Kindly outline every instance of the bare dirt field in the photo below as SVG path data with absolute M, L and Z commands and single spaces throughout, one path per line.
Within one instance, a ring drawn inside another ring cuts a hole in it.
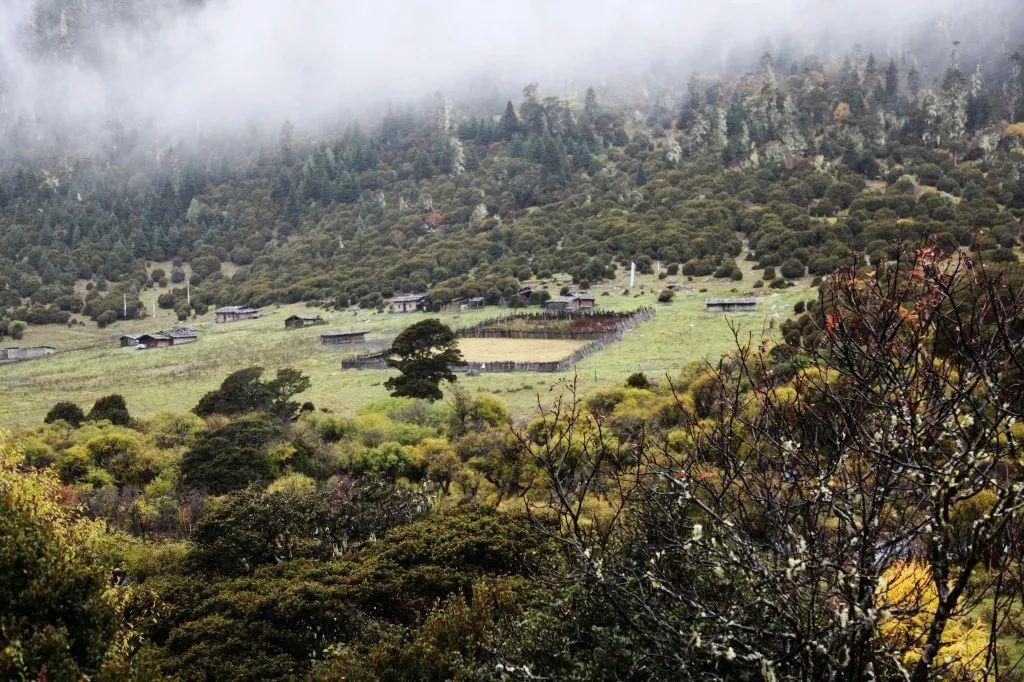
M 569 355 L 586 343 L 586 341 L 564 340 L 483 338 L 463 338 L 459 340 L 459 345 L 466 360 L 470 362 L 491 362 L 504 361 L 527 362 L 546 362 L 559 360 Z

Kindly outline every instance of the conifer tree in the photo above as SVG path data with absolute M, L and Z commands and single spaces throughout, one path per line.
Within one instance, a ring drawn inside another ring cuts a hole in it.
M 885 72 L 885 93 L 886 101 L 889 105 L 893 105 L 897 103 L 899 92 L 899 72 L 894 60 L 890 60 Z
M 513 104 L 511 101 L 508 101 L 504 112 L 499 123 L 498 131 L 499 135 L 502 139 L 510 139 L 519 131 L 520 127 L 519 119 Z

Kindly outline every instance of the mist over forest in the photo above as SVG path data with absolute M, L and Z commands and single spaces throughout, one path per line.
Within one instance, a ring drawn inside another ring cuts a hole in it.
M 129 3 L 106 0 L 9 0 L 0 7 L 0 124 L 5 158 L 26 150 L 96 150 L 126 131 L 148 141 L 177 142 L 222 137 L 250 140 L 256 134 L 275 134 L 286 119 L 308 131 L 360 121 L 372 127 L 389 108 L 422 107 L 440 90 L 473 115 L 501 105 L 528 83 L 539 82 L 545 94 L 578 98 L 592 84 L 608 96 L 672 97 L 693 73 L 725 75 L 752 69 L 763 52 L 772 52 L 781 69 L 802 68 L 810 57 L 838 69 L 842 56 L 854 47 L 919 67 L 927 80 L 940 77 L 950 45 L 959 40 L 965 67 L 991 76 L 1003 71 L 1024 17 L 1020 4 L 1009 0 L 884 2 L 875 0 L 850 6 L 807 0 L 751 2 L 499 1 L 482 6 L 471 0 L 444 2 L 396 0 L 325 3 L 314 0 L 141 0 Z

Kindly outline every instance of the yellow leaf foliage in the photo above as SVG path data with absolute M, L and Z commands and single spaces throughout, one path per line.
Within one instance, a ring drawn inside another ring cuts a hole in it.
M 879 635 L 889 644 L 905 651 L 903 662 L 908 668 L 919 661 L 924 643 L 938 603 L 938 594 L 931 576 L 931 567 L 924 562 L 910 561 L 892 566 L 885 573 L 877 591 L 878 605 L 883 614 L 878 627 Z M 980 624 L 972 625 L 957 617 L 949 621 L 944 629 L 943 644 L 935 660 L 946 667 L 955 678 L 984 679 L 982 669 L 984 663 L 988 641 L 986 629 Z

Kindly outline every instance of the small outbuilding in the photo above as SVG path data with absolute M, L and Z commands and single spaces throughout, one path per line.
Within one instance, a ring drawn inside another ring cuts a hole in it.
M 596 300 L 593 295 L 584 293 L 575 293 L 553 297 L 544 303 L 545 309 L 552 311 L 574 311 L 593 310 L 596 306 Z
M 574 295 L 576 302 L 576 308 L 579 310 L 593 310 L 596 306 L 596 299 L 592 294 L 586 293 L 580 293 Z
M 706 306 L 706 311 L 710 312 L 751 311 L 756 309 L 758 299 L 754 297 L 746 297 L 742 298 L 708 298 L 705 300 Z
M 196 341 L 198 337 L 198 331 L 192 328 L 182 327 L 177 327 L 159 332 L 172 340 L 172 345 L 179 345 Z
M 0 349 L 0 363 L 4 363 L 21 361 L 33 359 L 53 354 L 57 351 L 55 348 L 47 346 L 41 346 L 37 347 L 13 347 L 5 349 Z
M 485 301 L 484 297 L 461 297 L 453 300 L 442 307 L 443 312 L 460 312 L 473 309 L 479 309 L 484 307 Z
M 576 305 L 574 296 L 564 295 L 563 295 L 553 297 L 544 303 L 546 309 L 555 311 L 574 310 Z
M 427 303 L 427 295 L 422 293 L 414 293 L 412 294 L 405 294 L 393 297 L 390 302 L 392 312 L 397 313 L 407 313 L 425 310 Z
M 169 336 L 161 332 L 157 332 L 150 334 L 143 334 L 138 337 L 138 342 L 136 346 L 139 349 L 152 349 L 174 346 L 174 340 Z
M 246 319 L 259 318 L 262 314 L 259 309 L 242 306 L 223 306 L 215 310 L 215 321 L 218 323 L 224 323 L 233 322 Z
M 139 349 L 150 349 L 174 346 L 193 342 L 198 339 L 198 331 L 192 328 L 184 327 L 176 327 L 170 329 L 144 334 L 127 334 L 120 337 L 120 346 L 125 347 L 133 347 Z
M 322 343 L 336 345 L 362 343 L 366 341 L 369 331 L 345 331 L 333 330 L 321 334 L 321 339 Z
M 315 313 L 298 313 L 292 315 L 285 319 L 284 323 L 286 328 L 300 328 L 317 325 L 325 323 L 325 320 L 319 315 Z

